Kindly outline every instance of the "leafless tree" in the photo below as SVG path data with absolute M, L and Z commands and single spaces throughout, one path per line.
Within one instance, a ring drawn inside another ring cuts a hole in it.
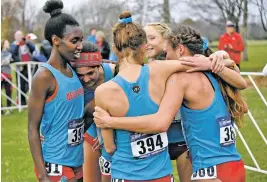
M 264 30 L 267 32 L 267 0 L 256 0 L 252 2 L 257 5 L 259 11 L 261 23 Z
M 248 19 L 248 0 L 244 0 L 244 7 L 243 18 L 243 22 L 242 33 L 245 46 L 244 48 L 243 55 L 243 59 L 244 61 L 248 61 L 247 45 L 248 29 L 247 31 Z
M 170 22 L 171 18 L 170 15 L 169 0 L 164 0 L 163 7 L 163 18 L 165 23 L 170 24 L 171 20 Z
M 243 10 L 243 6 L 244 0 L 205 0 L 207 1 L 199 0 L 195 0 L 193 4 L 191 1 L 187 1 L 194 10 L 196 15 L 197 15 L 203 19 L 215 25 L 221 26 L 224 25 L 227 20 L 230 20 L 234 22 L 236 26 L 237 31 L 239 32 L 239 23 L 241 15 Z M 217 21 L 219 20 L 224 20 L 222 21 Z

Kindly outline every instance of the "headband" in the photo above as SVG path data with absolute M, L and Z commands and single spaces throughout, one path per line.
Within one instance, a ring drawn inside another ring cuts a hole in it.
M 132 23 L 132 17 L 127 17 L 129 18 L 123 18 L 119 20 L 120 23 L 125 24 Z
M 80 57 L 81 58 L 77 59 L 77 61 L 73 63 L 73 67 L 84 67 L 97 66 L 101 64 L 102 62 L 102 57 L 100 52 L 92 52 L 90 53 L 82 53 L 81 52 Z
M 204 51 L 206 51 L 209 45 L 208 39 L 204 37 L 201 38 L 203 42 L 202 45 L 203 52 Z

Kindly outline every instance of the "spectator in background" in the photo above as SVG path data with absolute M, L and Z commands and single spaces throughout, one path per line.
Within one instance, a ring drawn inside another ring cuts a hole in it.
M 32 54 L 35 50 L 35 48 L 34 44 L 30 42 L 30 37 L 24 37 L 24 35 L 22 31 L 18 30 L 15 34 L 14 36 L 15 40 L 11 45 L 10 48 L 10 50 L 12 54 L 12 58 L 17 62 L 27 62 L 32 60 Z M 20 78 L 20 88 L 22 92 L 27 93 L 28 89 L 28 84 L 26 80 L 21 77 Z M 20 73 L 26 77 L 27 78 L 28 78 L 27 65 L 22 65 L 24 66 L 17 66 L 17 71 L 19 68 Z M 25 96 L 21 95 L 21 105 L 27 105 Z
M 267 75 L 267 64 L 266 64 L 263 70 L 263 73 L 266 77 Z
M 11 98 L 12 98 L 12 87 L 11 85 L 6 79 L 7 78 L 8 79 L 11 81 L 12 80 L 11 71 L 10 63 L 13 61 L 12 56 L 12 55 L 9 51 L 9 42 L 6 40 L 2 40 L 1 44 L 1 88 L 4 88 L 7 96 Z M 7 100 L 7 107 L 9 107 L 11 106 L 11 102 L 8 98 Z M 9 115 L 11 112 L 11 110 L 7 110 L 5 114 L 5 115 Z M 4 78 L 2 75 L 4 75 L 6 78 Z M 2 104 L 1 105 L 2 107 Z
M 90 43 L 96 44 L 96 30 L 97 32 L 96 28 L 92 28 L 91 27 L 90 34 L 87 39 L 87 41 L 92 42 Z
M 101 31 L 97 31 L 96 36 L 96 43 L 99 47 L 101 51 L 101 55 L 103 59 L 109 59 L 110 49 L 108 42 L 106 42 L 105 38 L 105 34 Z
M 244 44 L 242 38 L 240 34 L 236 32 L 235 26 L 231 21 L 227 21 L 226 26 L 226 33 L 225 33 L 221 36 L 219 40 L 219 44 L 218 49 L 221 50 L 225 50 L 229 55 L 232 60 L 235 61 L 236 65 L 240 68 L 241 57 L 241 53 L 244 49 Z

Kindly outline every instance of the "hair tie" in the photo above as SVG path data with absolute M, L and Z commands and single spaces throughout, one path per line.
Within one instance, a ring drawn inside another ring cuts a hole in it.
M 122 24 L 125 24 L 132 23 L 132 17 L 127 17 L 129 18 L 123 18 L 118 21 Z
M 61 12 L 61 9 L 56 9 L 54 10 L 50 13 L 51 17 L 56 15 L 61 14 L 62 10 Z
M 202 46 L 203 51 L 206 51 L 209 45 L 208 39 L 205 37 L 201 37 L 202 41 L 203 41 Z

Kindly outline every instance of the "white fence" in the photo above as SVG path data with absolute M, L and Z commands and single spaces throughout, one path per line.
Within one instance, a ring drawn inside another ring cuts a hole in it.
M 23 95 L 28 101 L 28 97 L 27 93 L 25 93 L 20 89 L 21 87 L 21 80 L 20 78 L 24 79 L 28 84 L 29 86 L 29 90 L 31 89 L 31 85 L 32 81 L 33 73 L 35 66 L 37 66 L 41 64 L 41 63 L 30 61 L 32 62 L 20 62 L 11 64 L 11 69 L 16 73 L 17 77 L 16 79 L 17 83 L 18 84 L 16 84 L 13 79 L 13 82 L 8 78 L 3 75 L 0 75 L 14 88 L 12 89 L 17 91 L 17 97 L 15 100 L 9 97 L 1 90 L 1 95 L 10 101 L 15 106 L 7 107 L 1 107 L 1 110 L 9 110 L 18 109 L 20 113 L 22 109 L 27 107 L 27 105 L 22 105 L 21 102 L 21 95 Z M 28 78 L 27 78 L 22 74 L 21 73 L 19 69 L 20 69 L 20 66 L 25 66 L 25 65 L 27 66 Z
M 26 97 L 27 100 L 28 98 L 27 93 L 22 92 L 20 88 L 20 77 L 21 77 L 26 81 L 27 81 L 29 85 L 29 89 L 30 91 L 33 72 L 33 70 L 36 65 L 40 65 L 42 63 L 32 62 L 29 62 L 25 63 L 16 63 L 12 64 L 12 70 L 16 72 L 17 74 L 17 81 L 18 81 L 17 85 L 13 82 L 4 76 L 2 75 L 13 87 L 13 88 L 17 90 L 18 96 L 17 101 L 7 96 L 3 91 L 1 92 L 2 96 L 11 101 L 15 106 L 7 107 L 2 107 L 1 110 L 14 109 L 18 109 L 20 112 L 23 108 L 27 107 L 27 105 L 23 106 L 21 104 L 21 94 Z M 249 170 L 265 174 L 267 174 L 267 169 L 261 169 L 256 159 L 246 141 L 242 134 L 237 128 L 235 125 L 235 127 L 237 132 L 240 138 L 248 152 L 251 158 L 255 165 L 255 167 L 245 165 L 245 168 Z M 253 72 L 241 72 L 241 75 L 248 76 L 248 77 L 259 95 L 263 103 L 264 103 L 266 107 L 266 112 L 267 110 L 267 104 L 266 100 L 259 89 L 252 77 L 253 76 L 265 76 L 261 73 Z M 263 150 L 267 150 L 267 140 L 253 116 L 249 109 L 248 114 L 248 115 L 258 132 L 265 144 L 266 149 Z M 24 77 L 20 72 L 18 68 L 18 66 L 24 65 L 26 64 L 27 66 L 28 74 L 28 78 Z

